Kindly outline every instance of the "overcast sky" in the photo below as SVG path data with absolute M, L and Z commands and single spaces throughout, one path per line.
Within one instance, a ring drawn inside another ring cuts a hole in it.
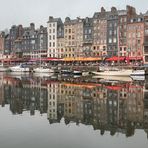
M 0 30 L 4 30 L 5 28 L 9 28 L 13 25 L 23 24 L 23 26 L 29 26 L 30 22 L 34 22 L 38 28 L 39 25 L 44 25 L 45 27 L 49 16 L 60 17 L 63 19 L 67 16 L 71 17 L 72 18 L 76 18 L 77 16 L 82 17 L 92 17 L 94 12 L 99 11 L 102 6 L 109 11 L 112 6 L 116 6 L 119 9 L 125 9 L 125 8 L 127 4 L 136 7 L 137 11 L 145 13 L 148 9 L 148 0 L 0 0 Z

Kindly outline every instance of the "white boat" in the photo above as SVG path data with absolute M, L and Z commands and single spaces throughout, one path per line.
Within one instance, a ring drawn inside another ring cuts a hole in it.
M 39 73 L 37 72 L 33 74 L 35 77 L 49 77 L 53 76 L 54 73 Z
M 145 70 L 133 70 L 133 71 L 131 75 L 132 76 L 144 76 L 145 74 Z
M 130 76 L 132 74 L 133 70 L 131 69 L 123 69 L 119 70 L 108 70 L 97 72 L 93 71 L 95 72 L 92 72 L 93 74 L 107 76 Z
M 62 74 L 71 74 L 72 72 L 73 71 L 66 69 L 64 69 L 59 72 Z
M 82 74 L 82 76 L 88 76 L 89 74 L 89 72 L 85 71 L 83 71 Z
M 122 76 L 105 76 L 107 75 L 103 76 L 101 75 L 97 75 L 92 77 L 93 78 L 100 79 L 101 81 L 105 80 L 105 81 L 109 80 L 107 81 L 119 81 L 128 82 L 132 82 L 133 81 L 131 77 L 129 76 L 124 77 Z
M 54 70 L 51 69 L 46 67 L 36 67 L 38 68 L 34 68 L 33 71 L 37 73 L 54 73 Z
M 131 78 L 135 81 L 144 81 L 145 79 L 145 75 L 131 75 Z
M 16 66 L 10 67 L 8 68 L 13 72 L 29 72 L 30 71 L 29 67 L 28 67 L 25 65 L 21 64 Z
M 72 74 L 73 73 L 75 75 L 82 75 L 82 72 L 78 70 L 73 70 Z

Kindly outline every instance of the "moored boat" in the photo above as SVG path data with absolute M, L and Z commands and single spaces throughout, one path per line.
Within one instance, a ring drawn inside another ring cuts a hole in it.
M 64 74 L 72 74 L 72 71 L 67 69 L 63 69 L 59 71 L 61 72 L 59 73 Z
M 46 67 L 36 67 L 38 68 L 34 68 L 33 71 L 37 73 L 54 73 L 54 70 L 51 69 Z
M 92 72 L 93 74 L 107 76 L 130 76 L 132 74 L 133 70 L 131 69 L 122 69 L 120 70 L 108 70 L 95 72 L 95 71 Z
M 145 79 L 145 75 L 131 75 L 131 78 L 135 81 L 144 81 Z
M 13 72 L 29 72 L 30 70 L 30 68 L 23 64 L 19 64 L 21 65 L 18 65 L 10 67 L 8 68 Z
M 75 75 L 82 75 L 82 71 L 77 70 L 73 70 L 72 74 L 73 73 Z
M 91 77 L 94 78 L 102 80 L 106 80 L 117 81 L 130 82 L 132 81 L 132 78 L 129 76 L 125 77 L 121 76 L 105 76 L 107 75 L 103 76 L 101 75 L 98 75 Z
M 145 74 L 145 70 L 133 70 L 131 76 L 144 76 Z

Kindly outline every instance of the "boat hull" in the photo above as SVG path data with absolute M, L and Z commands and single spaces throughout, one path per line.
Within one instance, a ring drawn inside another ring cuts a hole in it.
M 35 68 L 33 71 L 37 73 L 53 73 L 55 71 L 49 68 Z
M 145 74 L 145 70 L 134 70 L 131 75 L 132 76 L 144 76 Z
M 82 72 L 80 71 L 74 70 L 73 73 L 75 75 L 82 75 Z
M 17 66 L 13 67 L 8 68 L 13 72 L 29 72 L 30 70 L 28 67 L 24 68 Z
M 129 76 L 125 77 L 121 76 L 107 76 L 98 75 L 91 77 L 94 78 L 103 80 L 107 80 L 120 81 L 128 82 L 132 82 L 132 78 Z

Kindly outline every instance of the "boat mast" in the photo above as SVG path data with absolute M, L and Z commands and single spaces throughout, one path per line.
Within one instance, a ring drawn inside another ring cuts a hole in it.
M 118 57 L 117 62 L 118 67 L 119 65 L 119 24 L 117 27 L 117 55 Z

